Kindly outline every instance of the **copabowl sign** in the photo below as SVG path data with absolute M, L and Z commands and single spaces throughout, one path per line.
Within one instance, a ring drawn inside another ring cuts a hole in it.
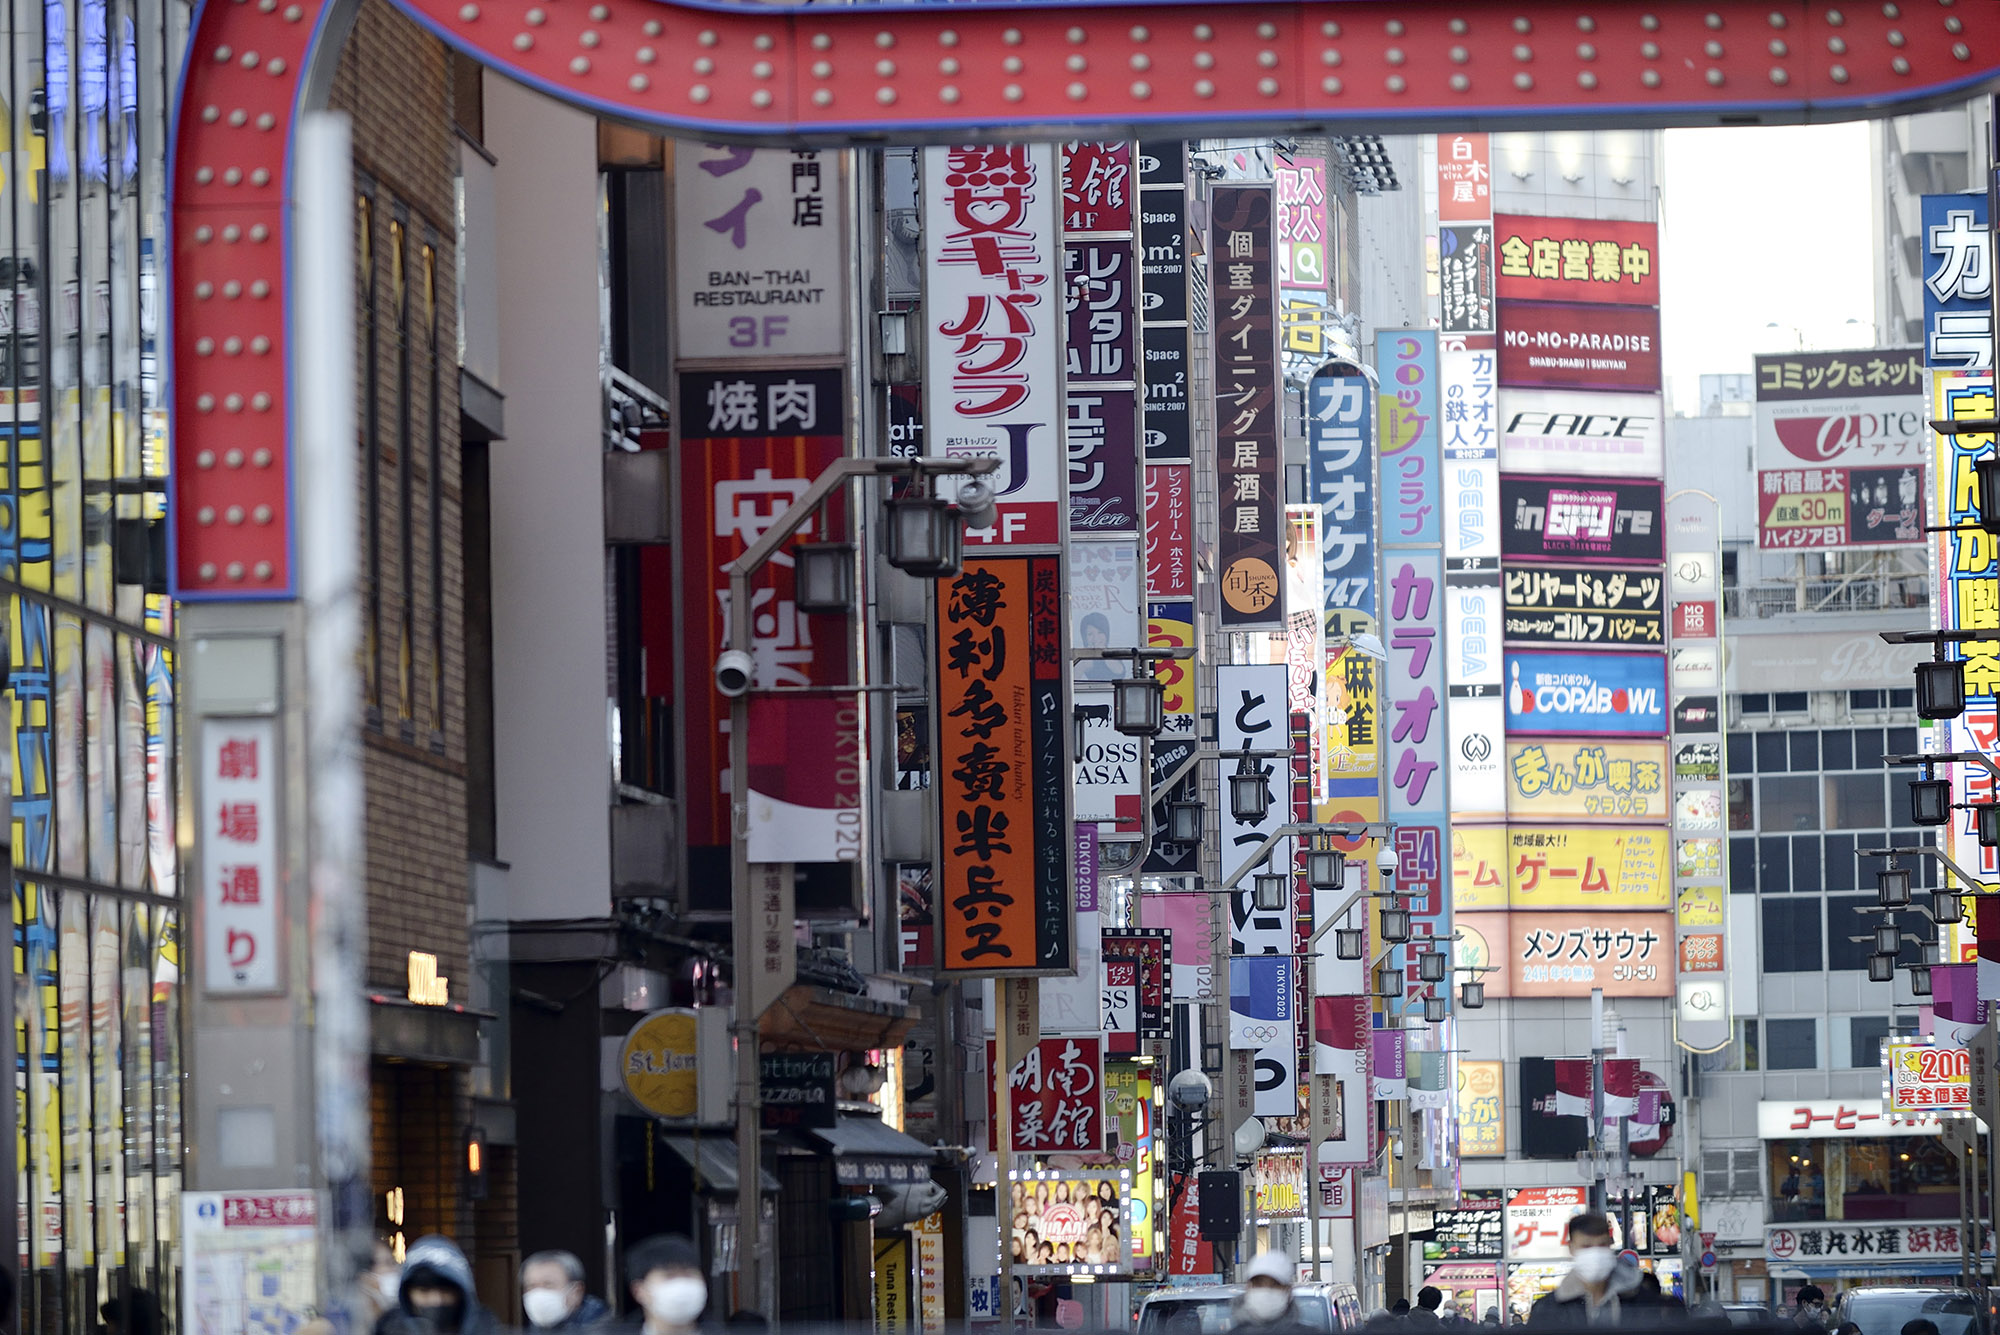
M 1506 718 L 1508 735 L 1556 735 L 1611 734 L 1657 736 L 1666 734 L 1666 658 L 1652 653 L 1522 652 L 1506 655 Z

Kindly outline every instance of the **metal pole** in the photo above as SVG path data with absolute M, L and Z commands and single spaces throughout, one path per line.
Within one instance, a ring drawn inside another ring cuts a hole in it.
M 1015 1329 L 1015 1300 L 1013 1284 L 1013 1247 L 1010 1200 L 1011 1140 L 1011 1099 L 1007 1078 L 1016 1059 L 1010 1042 L 1016 1008 L 1013 989 L 1023 984 L 1007 978 L 995 981 L 995 1000 L 999 1012 L 994 1018 L 995 1042 L 993 1067 L 987 1080 L 993 1091 L 993 1115 L 991 1141 L 994 1147 L 996 1167 L 995 1198 L 999 1237 L 1000 1296 L 1003 1330 Z M 1033 979 L 1025 981 L 1027 986 L 1039 986 Z
M 309 703 L 306 724 L 307 767 L 310 774 L 308 863 L 313 985 L 312 1045 L 318 1169 L 327 1193 L 328 1215 L 321 1227 L 321 1275 L 326 1306 L 337 1324 L 352 1329 L 348 1304 L 357 1273 L 370 1261 L 373 1214 L 370 1188 L 369 1035 L 364 991 L 367 926 L 358 670 L 359 616 L 355 598 L 358 530 L 355 451 L 354 290 L 349 266 L 332 258 L 354 254 L 351 128 L 346 116 L 321 112 L 302 118 L 295 161 L 295 252 L 325 261 L 298 266 L 291 331 L 295 341 L 299 490 L 314 501 L 300 508 L 300 582 L 304 608 L 304 651 Z
M 1594 988 L 1591 993 L 1591 1077 L 1592 1081 L 1588 1141 L 1591 1166 L 1590 1207 L 1594 1212 L 1605 1213 L 1607 1206 L 1603 1167 L 1602 1125 L 1604 1105 L 1604 1051 L 1602 1047 L 1604 999 L 1602 989 Z
M 736 1048 L 737 1259 L 736 1310 L 761 1310 L 764 1237 L 761 1214 L 761 1102 L 758 1017 L 751 962 L 756 920 L 748 853 L 749 785 L 748 692 L 731 700 L 730 785 L 732 883 L 733 1032 Z M 743 635 L 749 614 L 748 574 L 732 574 L 732 638 Z

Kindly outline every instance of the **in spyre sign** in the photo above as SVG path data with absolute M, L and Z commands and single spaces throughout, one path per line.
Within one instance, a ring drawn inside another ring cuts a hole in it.
M 1501 475 L 1502 552 L 1505 557 L 1537 560 L 1660 563 L 1664 556 L 1661 483 L 1597 478 L 1566 479 Z
M 1270 187 L 1217 186 L 1211 203 L 1217 454 L 1220 522 L 1217 545 L 1221 592 L 1221 622 L 1224 630 L 1284 629 L 1282 564 L 1284 527 L 1277 393 L 1278 372 L 1272 254 L 1272 195 Z
M 1068 711 L 1064 697 L 1060 565 L 1054 556 L 969 557 L 958 576 L 939 581 L 937 645 L 938 719 L 941 749 L 934 781 L 940 808 L 937 956 L 940 970 L 965 975 L 1005 976 L 1066 971 L 1073 965 L 1073 923 L 1068 886 L 1070 827 L 1066 808 Z

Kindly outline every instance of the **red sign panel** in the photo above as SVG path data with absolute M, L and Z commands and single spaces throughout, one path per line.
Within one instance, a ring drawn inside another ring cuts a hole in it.
M 1012 1152 L 1045 1154 L 1101 1151 L 1104 1147 L 1104 1092 L 1102 1039 L 1094 1037 L 1044 1038 L 1015 1065 L 1009 1075 Z M 995 1059 L 995 1045 L 988 1041 L 988 1063 Z
M 936 637 L 940 749 L 934 775 L 941 813 L 936 955 L 944 971 L 995 976 L 1066 970 L 1071 967 L 1073 915 L 1067 886 L 1071 829 L 1065 805 L 1069 778 L 1064 743 L 1069 727 L 1061 649 L 1062 600 L 1058 559 L 1051 557 L 970 557 L 957 577 L 938 582 Z
M 1442 222 L 1486 220 L 1492 216 L 1489 136 L 1483 133 L 1439 134 L 1437 142 L 1438 216 Z
M 1272 251 L 1273 198 L 1270 186 L 1218 186 L 1213 192 L 1211 210 L 1218 490 L 1221 519 L 1216 558 L 1220 574 L 1222 627 L 1228 630 L 1283 629 L 1283 475 Z
M 1164 464 L 1145 467 L 1146 591 L 1149 597 L 1192 597 L 1194 593 L 1192 498 L 1192 466 L 1187 464 Z
M 681 530 L 690 540 L 679 551 L 685 689 L 682 739 L 687 777 L 683 796 L 691 885 L 716 887 L 708 900 L 696 895 L 696 907 L 727 908 L 729 877 L 729 801 L 720 784 L 728 767 L 728 703 L 713 686 L 713 663 L 727 641 L 728 577 L 722 567 L 738 557 L 843 453 L 845 422 L 843 376 L 838 370 L 716 370 L 681 374 L 679 403 Z M 752 653 L 756 688 L 838 685 L 850 681 L 846 618 L 800 613 L 793 602 L 794 568 L 789 553 L 780 552 L 751 581 Z M 778 781 L 783 767 L 769 763 L 788 753 L 852 758 L 857 749 L 858 714 L 852 697 L 789 696 L 764 698 L 753 707 L 752 773 Z M 825 541 L 844 530 L 844 513 L 837 500 L 796 535 L 796 541 Z M 757 743 L 766 723 L 788 733 L 776 758 Z M 833 732 L 837 716 L 857 732 L 843 745 Z M 792 783 L 780 782 L 773 796 L 804 799 Z M 832 802 L 835 782 L 830 770 L 818 792 Z M 843 790 L 854 790 L 859 772 L 849 776 Z
M 1201 1236 L 1199 1220 L 1199 1179 L 1197 1174 L 1190 1173 L 1185 1176 L 1183 1188 L 1171 1211 L 1168 1233 L 1168 1273 L 1172 1275 L 1214 1274 L 1217 1270 L 1212 1245 L 1204 1242 Z
M 1063 226 L 1066 233 L 1118 233 L 1134 231 L 1131 161 L 1132 145 L 1128 142 L 1104 143 L 1072 143 L 1063 148 Z
M 1674 604 L 1672 635 L 1676 639 L 1715 639 L 1717 625 L 1716 602 L 1712 600 L 1691 600 Z
M 1661 387 L 1660 318 L 1657 308 L 1605 306 L 1571 303 L 1504 301 L 1500 303 L 1499 383 L 1504 386 L 1545 386 L 1656 391 Z
M 1657 224 L 1642 222 L 1498 214 L 1494 219 L 1500 298 L 1509 299 L 1657 306 L 1660 300 Z
M 1120 1040 L 1155 1040 L 1167 1037 L 1166 977 L 1169 936 L 1167 929 L 1124 929 L 1102 931 L 1101 953 L 1109 968 L 1113 959 L 1133 965 L 1133 975 L 1129 984 L 1134 990 L 1136 998 L 1135 1024 L 1130 1034 L 1108 1032 L 1115 1055 L 1137 1052 L 1136 1042 L 1128 1044 Z

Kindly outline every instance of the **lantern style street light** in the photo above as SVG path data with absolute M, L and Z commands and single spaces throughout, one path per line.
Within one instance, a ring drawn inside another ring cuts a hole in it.
M 846 614 L 852 610 L 856 602 L 855 545 L 848 541 L 797 543 L 793 549 L 795 564 L 794 603 L 800 611 L 818 614 Z
M 1150 669 L 1149 664 L 1136 664 L 1132 677 L 1119 679 L 1113 686 L 1113 726 L 1120 733 L 1129 736 L 1154 737 L 1162 731 L 1164 719 L 1164 684 Z
M 1268 812 L 1272 800 L 1267 781 L 1269 770 L 1247 755 L 1240 761 L 1236 772 L 1228 780 L 1232 816 L 1238 821 L 1254 824 L 1262 821 Z
M 1907 906 L 1911 901 L 1911 875 L 1909 870 L 1898 866 L 1892 856 L 1887 865 L 1877 872 L 1879 906 L 1884 909 L 1897 909 Z

